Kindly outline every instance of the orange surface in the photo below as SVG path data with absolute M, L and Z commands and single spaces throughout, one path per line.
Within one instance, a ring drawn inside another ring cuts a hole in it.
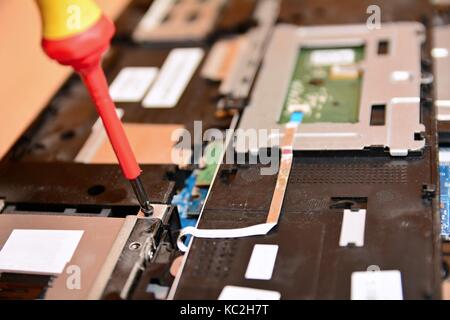
M 172 140 L 172 136 L 176 131 L 185 128 L 181 125 L 161 125 L 137 124 L 125 123 L 124 128 L 137 159 L 140 164 L 173 164 L 172 157 L 172 150 L 177 140 L 177 139 Z M 105 164 L 117 163 L 117 159 L 108 140 L 105 138 L 103 143 L 97 151 L 90 163 Z
M 4 155 L 41 111 L 71 73 L 69 68 L 60 66 L 56 63 L 49 60 L 44 54 L 40 46 L 41 34 L 41 22 L 37 7 L 33 0 L 5 0 L 0 2 L 0 37 L 1 41 L 0 60 L 0 106 L 1 110 L 0 123 L 0 159 Z M 109 17 L 116 18 L 131 0 L 97 0 L 98 3 Z

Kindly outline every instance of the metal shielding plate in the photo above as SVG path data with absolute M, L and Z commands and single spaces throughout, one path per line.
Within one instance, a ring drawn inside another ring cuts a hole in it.
M 278 133 L 271 134 L 265 139 L 260 137 L 257 146 L 261 148 L 277 146 L 282 137 L 282 126 L 278 122 L 287 94 L 298 54 L 302 47 L 313 48 L 332 48 L 365 45 L 365 57 L 359 64 L 363 74 L 363 81 L 359 112 L 359 121 L 355 123 L 314 123 L 302 124 L 298 131 L 294 145 L 294 150 L 359 150 L 374 146 L 387 148 L 392 156 L 406 156 L 411 151 L 418 151 L 424 148 L 425 140 L 416 140 L 416 133 L 424 132 L 425 128 L 420 122 L 421 50 L 421 46 L 425 39 L 424 29 L 423 25 L 413 22 L 403 23 L 384 23 L 380 29 L 371 30 L 365 25 L 306 27 L 282 24 L 276 27 L 262 66 L 249 106 L 245 109 L 238 134 L 247 134 L 249 129 L 279 129 Z M 385 104 L 385 125 L 371 126 L 370 122 L 373 105 Z M 388 53 L 378 54 L 379 42 L 389 42 Z M 236 148 L 238 152 L 248 152 L 250 147 L 238 141 Z M 247 139 L 237 139 L 243 143 Z
M 133 34 L 134 40 L 138 42 L 149 42 L 192 41 L 201 41 L 213 31 L 216 21 L 225 2 L 224 0 L 212 0 L 208 1 L 186 0 L 182 1 L 168 0 L 156 0 L 137 27 Z

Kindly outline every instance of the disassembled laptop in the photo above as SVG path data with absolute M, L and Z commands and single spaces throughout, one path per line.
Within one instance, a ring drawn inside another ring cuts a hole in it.
M 13 266 L 3 267 L 0 253 L 0 298 L 35 299 L 331 299 L 450 299 L 448 267 L 450 260 L 450 50 L 450 5 L 436 1 L 391 1 L 341 0 L 338 5 L 323 6 L 318 0 L 299 0 L 134 0 L 116 22 L 118 34 L 104 61 L 112 95 L 141 165 L 145 168 L 142 178 L 156 211 L 148 218 L 141 216 L 131 189 L 123 179 L 86 91 L 77 77 L 71 77 L 0 163 L 0 245 L 6 252 L 18 230 L 79 230 L 84 232 L 60 272 L 25 272 Z M 367 9 L 373 2 L 381 8 L 380 26 L 369 25 Z M 81 271 L 80 283 L 72 282 L 77 266 Z M 269 159 L 280 165 L 269 175 L 273 163 Z

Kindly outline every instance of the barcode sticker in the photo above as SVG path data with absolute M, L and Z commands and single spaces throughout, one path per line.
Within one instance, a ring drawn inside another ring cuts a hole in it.
M 160 74 L 151 90 L 145 98 L 142 105 L 147 108 L 174 108 L 183 94 L 204 56 L 204 50 L 200 48 L 189 48 L 187 49 L 175 49 L 170 53 L 161 70 Z

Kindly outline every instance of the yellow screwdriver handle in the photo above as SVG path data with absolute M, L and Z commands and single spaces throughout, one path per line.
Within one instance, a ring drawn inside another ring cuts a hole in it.
M 95 1 L 91 0 L 36 0 L 41 13 L 43 25 L 43 37 L 48 40 L 62 40 L 74 36 L 87 30 L 97 23 L 102 18 L 102 13 Z

